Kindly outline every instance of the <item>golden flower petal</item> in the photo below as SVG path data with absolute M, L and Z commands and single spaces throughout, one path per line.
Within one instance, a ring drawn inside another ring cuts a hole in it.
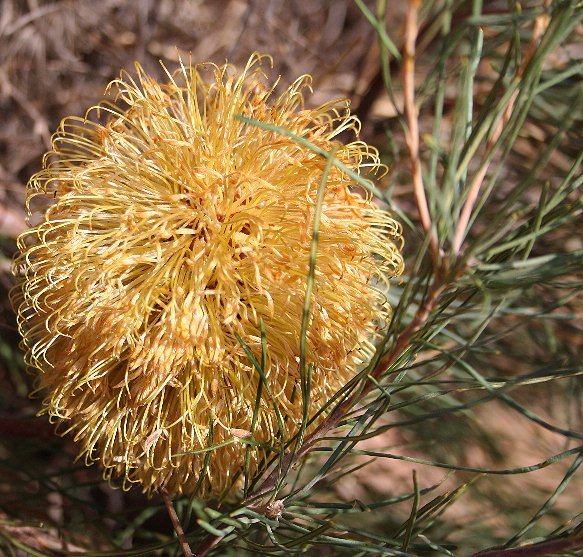
M 241 74 L 228 65 L 183 66 L 162 85 L 137 66 L 137 79 L 124 73 L 109 86 L 117 101 L 93 108 L 84 119 L 66 118 L 55 133 L 42 170 L 29 180 L 27 206 L 38 222 L 20 237 L 15 269 L 21 270 L 22 283 L 14 297 L 28 365 L 38 373 L 38 389 L 45 393 L 44 410 L 80 443 L 87 462 L 100 461 L 107 477 L 122 476 L 125 486 L 138 481 L 147 492 L 163 486 L 172 494 L 195 492 L 201 497 L 220 496 L 238 489 L 250 449 L 249 474 L 254 475 L 271 455 L 265 448 L 249 448 L 242 438 L 275 446 L 279 434 L 288 440 L 298 432 L 303 412 L 300 395 L 299 346 L 317 190 L 326 160 L 289 137 L 241 122 L 234 117 L 239 114 L 287 129 L 327 151 L 337 147 L 336 158 L 353 171 L 382 169 L 375 149 L 358 140 L 343 146 L 334 139 L 343 131 L 358 133 L 360 124 L 341 100 L 311 110 L 304 107 L 303 91 L 310 86 L 309 76 L 302 77 L 277 97 L 261 70 L 262 56 L 254 54 Z M 401 227 L 370 198 L 356 193 L 352 180 L 334 166 L 329 173 L 320 221 L 317 264 L 305 358 L 312 367 L 311 416 L 370 359 L 375 336 L 391 317 L 382 287 L 403 270 Z M 265 323 L 267 351 L 264 373 L 268 390 L 238 340 L 237 335 L 261 359 L 261 322 Z M 278 432 L 275 405 L 283 418 L 284 432 Z M 257 393 L 261 392 L 253 428 Z

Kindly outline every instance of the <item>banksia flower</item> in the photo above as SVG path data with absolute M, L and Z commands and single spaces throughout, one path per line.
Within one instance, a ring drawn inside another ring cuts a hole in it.
M 302 91 L 309 86 L 309 76 L 302 77 L 277 97 L 260 68 L 262 57 L 254 54 L 240 75 L 227 65 L 183 67 L 162 86 L 137 66 L 137 80 L 124 73 L 108 87 L 117 92 L 116 103 L 102 103 L 84 118 L 65 118 L 54 136 L 42 170 L 29 182 L 27 200 L 34 226 L 18 239 L 21 253 L 14 266 L 23 280 L 14 297 L 28 365 L 38 373 L 38 390 L 46 395 L 42 406 L 63 431 L 73 433 L 87 462 L 99 461 L 107 477 L 122 477 L 126 486 L 138 481 L 147 492 L 164 486 L 170 494 L 193 493 L 205 498 L 233 493 L 240 486 L 243 473 L 256 474 L 273 455 L 269 450 L 280 439 L 290 440 L 298 432 L 303 414 L 299 365 L 302 312 L 306 291 L 317 192 L 327 160 L 294 138 L 237 119 L 241 115 L 284 128 L 324 150 L 337 148 L 336 159 L 354 172 L 382 169 L 376 151 L 359 140 L 343 146 L 334 138 L 343 131 L 358 133 L 358 121 L 339 100 L 315 109 L 304 109 Z M 391 317 L 384 291 L 388 279 L 402 273 L 400 226 L 368 197 L 355 192 L 353 179 L 333 165 L 328 175 L 322 207 L 310 318 L 304 357 L 311 370 L 310 413 L 312 417 L 370 358 L 375 338 Z M 250 350 L 259 362 L 262 355 L 262 324 L 265 331 L 265 366 L 260 374 L 249 357 Z

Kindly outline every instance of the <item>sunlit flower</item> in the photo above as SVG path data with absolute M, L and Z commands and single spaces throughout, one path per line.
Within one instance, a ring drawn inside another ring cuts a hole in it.
M 325 158 L 291 137 L 236 119 L 238 114 L 285 128 L 327 151 L 337 146 L 336 158 L 354 172 L 381 170 L 376 150 L 357 140 L 345 146 L 333 139 L 341 132 L 358 133 L 358 120 L 349 114 L 346 102 L 336 101 L 316 109 L 304 109 L 302 92 L 309 86 L 309 76 L 303 76 L 277 97 L 260 68 L 263 57 L 254 55 L 239 75 L 229 65 L 184 66 L 162 86 L 138 67 L 136 81 L 126 74 L 109 85 L 117 100 L 92 109 L 86 119 L 65 118 L 54 136 L 42 170 L 29 183 L 27 201 L 34 226 L 19 239 L 20 254 L 15 267 L 23 282 L 14 296 L 28 364 L 38 375 L 38 389 L 45 394 L 44 409 L 65 431 L 73 433 L 87 462 L 99 461 L 108 477 L 122 477 L 126 486 L 139 481 L 147 492 L 163 486 L 172 494 L 196 493 L 201 497 L 222 496 L 239 488 L 245 470 L 252 477 L 272 455 L 267 448 L 296 435 L 303 416 L 299 364 L 302 311 L 306 291 L 317 190 L 325 168 Z M 305 359 L 312 369 L 310 415 L 314 415 L 370 358 L 374 340 L 391 316 L 385 295 L 387 279 L 402 273 L 400 226 L 370 198 L 356 193 L 353 180 L 333 165 L 328 176 L 319 229 L 317 260 Z M 262 355 L 261 322 L 265 328 L 265 366 L 261 375 L 245 352 L 245 344 L 259 363 Z M 284 431 L 278 431 L 277 407 Z

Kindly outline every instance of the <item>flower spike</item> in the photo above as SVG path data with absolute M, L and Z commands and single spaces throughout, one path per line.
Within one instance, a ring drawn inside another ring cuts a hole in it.
M 291 439 L 300 430 L 303 412 L 300 394 L 299 349 L 317 191 L 327 160 L 293 138 L 243 122 L 236 115 L 281 127 L 328 152 L 336 148 L 336 159 L 352 172 L 383 170 L 375 149 L 358 140 L 344 146 L 335 139 L 340 132 L 358 132 L 360 124 L 341 100 L 313 109 L 305 108 L 303 93 L 309 86 L 309 77 L 300 78 L 277 98 L 260 67 L 266 57 L 255 53 L 240 74 L 228 65 L 183 65 L 161 85 L 138 66 L 135 79 L 124 73 L 108 87 L 116 99 L 90 110 L 85 119 L 65 118 L 56 132 L 42 169 L 29 181 L 27 199 L 32 227 L 19 238 L 20 255 L 14 264 L 22 280 L 14 298 L 28 366 L 36 372 L 44 409 L 64 432 L 73 433 L 88 464 L 97 460 L 109 477 L 122 477 L 126 486 L 138 481 L 147 492 L 163 487 L 170 495 L 195 493 L 204 498 L 235 492 L 241 485 L 244 471 L 254 476 L 270 457 L 278 438 Z M 370 359 L 375 338 L 391 317 L 384 291 L 387 280 L 403 272 L 401 227 L 369 197 L 355 192 L 354 181 L 336 166 L 330 166 L 320 217 L 317 259 L 305 354 L 311 373 L 311 417 Z M 262 322 L 265 327 L 264 369 L 259 374 L 243 346 L 262 360 Z

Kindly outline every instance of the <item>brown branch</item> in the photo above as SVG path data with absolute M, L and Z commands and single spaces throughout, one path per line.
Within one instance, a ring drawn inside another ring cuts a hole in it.
M 164 487 L 159 490 L 165 505 L 167 511 L 180 544 L 184 557 L 193 557 L 192 551 L 186 539 L 184 531 L 178 517 L 175 509 L 167 491 Z
M 470 218 L 484 180 L 491 163 L 490 155 L 510 118 L 515 107 L 519 92 L 518 88 L 510 97 L 510 98 L 487 143 L 483 159 L 469 187 L 468 194 L 461 211 L 459 220 L 455 230 L 452 250 L 455 255 L 459 254 Z M 519 80 L 522 76 L 526 67 L 535 53 L 539 39 L 548 25 L 548 15 L 544 14 L 535 19 L 533 34 L 530 41 L 524 57 L 516 73 L 515 80 Z
M 552 554 L 556 554 L 560 551 L 578 549 L 583 547 L 583 538 L 579 537 L 557 539 L 539 543 L 527 545 L 519 547 L 502 549 L 491 550 L 475 554 L 471 557 L 541 557 Z
M 42 526 L 30 525 L 28 521 L 23 521 L 12 517 L 0 511 L 0 539 L 3 538 L 7 540 L 11 546 L 15 546 L 28 555 L 49 555 L 53 557 L 63 557 L 71 555 L 71 552 L 81 555 L 86 553 L 87 549 L 66 540 L 72 536 L 60 527 L 58 528 L 46 525 Z M 25 553 L 19 553 L 20 556 Z
M 417 16 L 420 3 L 420 0 L 408 0 L 405 22 L 402 71 L 401 75 L 404 101 L 404 114 L 407 125 L 405 132 L 405 140 L 408 147 L 414 194 L 418 212 L 424 231 L 430 235 L 430 247 L 436 269 L 439 253 L 437 237 L 432 227 L 432 222 L 423 183 L 419 147 L 419 127 L 418 110 L 415 104 L 415 48 L 418 32 Z
M 415 43 L 417 35 L 417 12 L 421 0 L 409 0 L 409 8 L 407 13 L 402 77 L 405 94 L 404 108 L 408 126 L 406 134 L 411 162 L 411 169 L 415 198 L 422 225 L 426 233 L 430 234 L 430 246 L 437 274 L 434 282 L 411 322 L 398 336 L 391 352 L 382 357 L 361 390 L 349 396 L 334 409 L 304 440 L 303 444 L 295 451 L 286 455 L 250 496 L 241 502 L 241 506 L 264 513 L 267 507 L 260 499 L 274 489 L 280 480 L 282 472 L 290 469 L 293 464 L 301 459 L 339 423 L 353 405 L 375 387 L 375 382 L 409 344 L 412 337 L 429 318 L 438 298 L 445 288 L 440 278 L 443 270 L 438 264 L 439 249 L 435 233 L 432 229 L 432 224 L 422 179 L 419 151 L 419 131 L 418 114 L 415 105 L 414 72 Z M 220 542 L 220 537 L 209 534 L 201 543 L 196 552 L 196 557 L 203 557 Z
M 447 284 L 443 280 L 445 266 L 438 261 L 440 253 L 436 234 L 433 227 L 422 176 L 419 143 L 419 123 L 418 112 L 415 102 L 415 47 L 418 34 L 417 18 L 420 0 L 409 0 L 406 14 L 402 72 L 401 76 L 404 95 L 404 113 L 407 124 L 405 136 L 409 153 L 414 196 L 422 227 L 429 236 L 430 248 L 436 273 L 433 283 L 408 326 L 399 333 L 391 350 L 380 359 L 362 389 L 346 398 L 305 438 L 303 444 L 295 451 L 286 455 L 251 494 L 241 502 L 241 506 L 267 515 L 269 506 L 260 500 L 276 487 L 281 478 L 282 471 L 286 471 L 306 455 L 340 423 L 352 406 L 373 390 L 375 383 L 409 345 L 413 337 L 428 320 Z M 466 225 L 459 224 L 455 234 L 463 239 L 463 233 L 487 170 L 487 166 L 479 169 L 462 210 L 462 219 L 466 219 Z M 526 548 L 491 551 L 479 554 L 479 557 L 532 557 L 543 555 L 532 547 L 530 553 L 525 552 Z M 514 95 L 509 101 L 505 111 L 492 136 L 487 148 L 491 150 L 511 115 L 516 99 Z M 195 557 L 203 557 L 220 543 L 222 537 L 210 534 L 202 540 L 195 553 Z M 573 541 L 563 540 L 544 544 L 544 550 L 574 547 Z M 540 32 L 535 34 L 524 62 L 524 67 L 533 55 Z M 459 248 L 461 241 L 458 237 L 456 244 Z
M 387 368 L 404 350 L 410 343 L 412 337 L 423 325 L 428 319 L 435 306 L 440 295 L 444 292 L 446 285 L 436 278 L 427 295 L 418 308 L 413 319 L 410 323 L 398 336 L 395 344 L 391 352 L 386 354 L 379 362 L 371 374 L 374 379 L 378 379 Z M 372 389 L 372 382 L 367 392 Z
M 220 542 L 222 538 L 221 536 L 217 536 L 212 534 L 203 539 L 203 540 L 196 550 L 194 557 L 205 557 L 208 553 L 210 551 L 216 547 Z
M 270 507 L 257 500 L 273 490 L 280 479 L 282 470 L 289 470 L 292 465 L 303 457 L 336 426 L 347 413 L 353 404 L 371 391 L 375 386 L 375 382 L 369 379 L 358 392 L 348 397 L 331 412 L 324 421 L 320 423 L 313 432 L 306 437 L 301 447 L 285 456 L 279 465 L 271 472 L 254 492 L 241 503 L 241 507 L 246 507 L 257 512 L 264 513 Z M 398 336 L 392 350 L 379 360 L 371 374 L 372 379 L 377 380 L 387 368 L 402 352 L 410 343 L 412 337 L 426 322 L 435 306 L 438 299 L 445 289 L 445 285 L 437 276 L 423 302 L 418 308 L 412 321 Z M 202 541 L 195 554 L 196 557 L 203 557 L 220 542 L 221 538 L 210 534 Z

